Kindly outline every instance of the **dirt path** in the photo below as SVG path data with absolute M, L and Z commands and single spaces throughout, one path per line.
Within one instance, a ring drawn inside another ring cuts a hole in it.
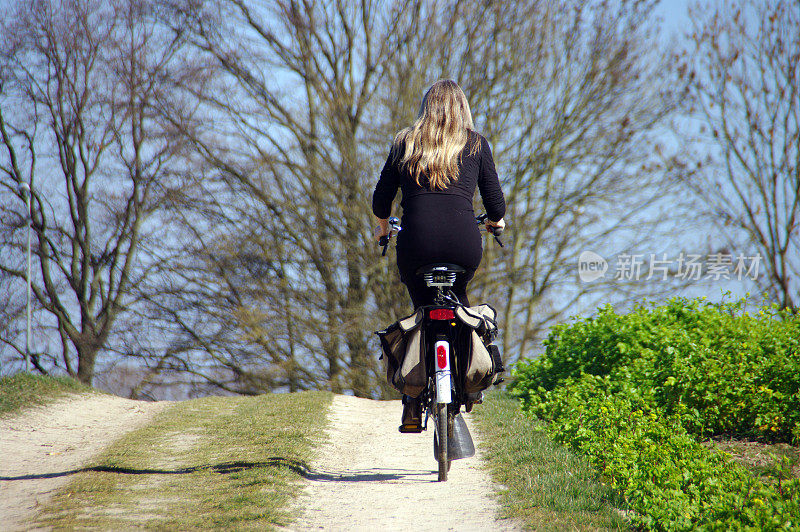
M 69 397 L 52 404 L 27 411 L 21 416 L 0 419 L 0 531 L 25 530 L 31 528 L 25 524 L 35 515 L 39 506 L 57 490 L 68 482 L 75 471 L 88 464 L 93 456 L 122 435 L 144 424 L 169 403 L 158 403 L 135 401 L 107 395 L 91 394 Z
M 515 523 L 495 520 L 497 506 L 491 495 L 494 489 L 478 457 L 453 461 L 447 482 L 437 482 L 436 462 L 433 456 L 431 431 L 420 434 L 400 434 L 397 430 L 401 409 L 399 401 L 382 402 L 337 395 L 333 402 L 328 432 L 329 442 L 321 448 L 299 504 L 305 511 L 302 518 L 289 530 L 460 530 L 517 530 Z M 480 454 L 480 442 L 475 437 L 477 450 Z
M 494 489 L 478 458 L 454 461 L 446 483 L 438 483 L 430 431 L 416 436 L 396 432 L 401 408 L 399 402 L 380 402 L 337 395 L 333 402 L 327 443 L 320 449 L 301 498 L 296 504 L 304 510 L 302 517 L 289 530 L 365 530 L 388 529 L 449 530 L 517 530 L 513 522 L 495 520 L 496 504 L 492 497 Z M 169 403 L 149 403 L 95 394 L 70 397 L 47 406 L 26 411 L 22 416 L 0 419 L 0 531 L 27 530 L 40 505 L 67 483 L 77 471 L 91 463 L 91 458 L 125 433 L 148 422 Z M 475 440 L 480 454 L 480 441 Z

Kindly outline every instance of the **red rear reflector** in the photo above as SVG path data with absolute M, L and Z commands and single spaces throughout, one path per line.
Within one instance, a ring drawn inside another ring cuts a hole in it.
M 429 315 L 430 319 L 435 320 L 448 320 L 456 318 L 454 312 L 452 309 L 435 309 L 430 311 Z
M 447 367 L 447 354 L 448 356 L 447 350 L 444 345 L 439 345 L 437 348 L 437 364 L 440 369 L 443 369 Z

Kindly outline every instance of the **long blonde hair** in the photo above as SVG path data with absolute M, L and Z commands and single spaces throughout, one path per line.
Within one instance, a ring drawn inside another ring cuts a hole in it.
M 469 132 L 474 130 L 473 120 L 467 99 L 461 88 L 453 80 L 439 80 L 432 85 L 424 95 L 417 119 L 413 125 L 400 131 L 395 137 L 393 146 L 395 157 L 401 167 L 406 168 L 418 185 L 423 186 L 423 178 L 427 178 L 427 183 L 431 189 L 443 190 L 458 179 L 458 165 L 461 153 L 469 140 Z M 479 136 L 471 147 L 470 154 L 476 153 L 480 147 Z

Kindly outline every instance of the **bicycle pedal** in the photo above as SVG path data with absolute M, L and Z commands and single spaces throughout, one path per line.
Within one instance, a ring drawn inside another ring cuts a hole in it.
M 400 425 L 398 428 L 399 432 L 404 433 L 422 433 L 423 429 L 421 424 L 410 424 L 406 425 Z

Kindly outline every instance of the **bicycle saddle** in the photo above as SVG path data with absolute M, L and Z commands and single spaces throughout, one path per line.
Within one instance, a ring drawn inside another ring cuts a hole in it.
M 442 273 L 443 274 L 451 273 L 456 274 L 461 274 L 466 272 L 466 269 L 458 265 L 449 263 L 435 263 L 421 266 L 416 272 L 416 276 L 423 276 L 426 274 Z
M 454 286 L 457 275 L 466 272 L 465 268 L 454 264 L 446 263 L 435 263 L 423 266 L 416 271 L 417 276 L 422 277 L 428 287 L 434 287 L 445 288 Z

